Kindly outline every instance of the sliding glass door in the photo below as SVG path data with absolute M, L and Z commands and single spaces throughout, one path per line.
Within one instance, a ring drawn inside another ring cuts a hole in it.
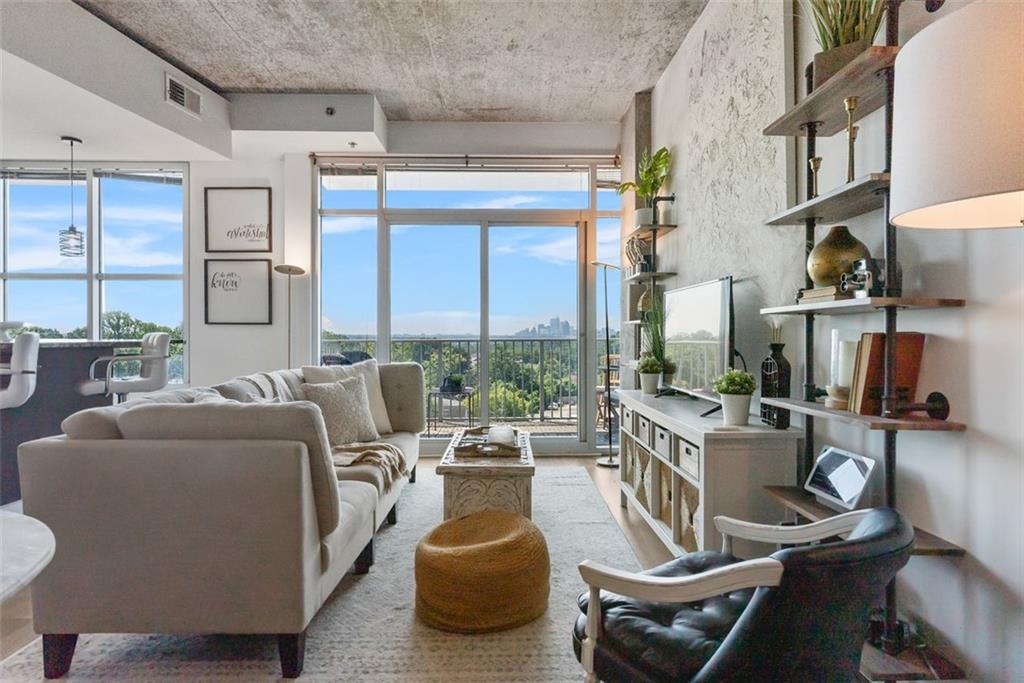
M 419 362 L 424 368 L 427 396 L 427 436 L 445 438 L 458 428 L 497 423 L 516 425 L 540 437 L 579 437 L 579 351 L 578 320 L 580 236 L 577 225 L 479 223 L 391 224 L 388 228 L 390 260 L 390 360 Z
M 578 328 L 579 232 L 576 225 L 495 225 L 488 225 L 488 291 L 487 328 L 489 340 L 487 366 L 489 422 L 508 423 L 524 428 L 537 437 L 577 437 L 579 433 L 579 341 Z

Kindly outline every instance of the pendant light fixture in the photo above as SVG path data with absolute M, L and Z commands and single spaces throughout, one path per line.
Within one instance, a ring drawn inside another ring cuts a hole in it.
M 83 144 L 81 139 L 70 136 L 61 136 L 62 141 L 69 143 L 70 151 L 69 185 L 71 216 L 71 221 L 67 229 L 59 231 L 59 253 L 61 257 L 83 257 L 85 252 L 84 234 L 75 227 L 74 222 L 74 144 Z

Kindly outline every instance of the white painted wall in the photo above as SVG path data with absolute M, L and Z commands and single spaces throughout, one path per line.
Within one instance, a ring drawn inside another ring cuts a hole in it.
M 223 157 L 231 155 L 231 134 L 226 100 L 169 64 L 69 0 L 4 0 L 0 5 L 0 45 L 3 49 L 91 93 L 190 140 Z M 164 72 L 169 72 L 202 94 L 203 113 L 200 119 L 164 103 Z M 73 134 L 73 126 L 56 134 Z M 67 124 L 74 124 L 75 118 L 71 110 Z
M 288 155 L 284 159 L 240 162 L 195 162 L 190 165 L 190 290 L 189 294 L 190 334 L 189 338 L 190 382 L 193 386 L 211 385 L 240 375 L 306 363 L 309 356 L 309 277 L 293 278 L 292 364 L 287 360 L 287 343 L 290 332 L 287 325 L 287 276 L 274 273 L 273 290 L 273 323 L 269 325 L 207 325 L 204 321 L 204 260 L 208 258 L 270 258 L 273 265 L 287 263 L 309 268 L 311 244 L 311 196 L 309 159 L 304 155 Z M 204 188 L 215 186 L 269 186 L 272 190 L 273 253 L 269 254 L 205 254 Z
M 961 559 L 914 557 L 899 578 L 901 607 L 908 618 L 926 623 L 929 636 L 946 647 L 977 681 L 1024 681 L 1024 446 L 1024 230 L 976 232 L 900 231 L 900 257 L 905 273 L 904 292 L 967 299 L 966 309 L 901 313 L 899 329 L 925 332 L 928 338 L 920 382 L 920 393 L 941 389 L 952 402 L 952 417 L 969 425 L 966 434 L 906 433 L 899 434 L 898 502 L 917 525 L 964 547 L 968 555 Z M 778 113 L 767 110 L 758 118 L 757 83 L 738 76 L 720 93 L 721 116 L 752 111 L 752 130 L 721 130 L 714 140 L 705 135 L 721 122 L 695 98 L 692 83 L 744 51 L 744 46 L 721 43 L 730 32 L 734 41 L 745 41 L 740 20 L 721 20 L 740 6 L 752 20 L 775 3 L 711 2 L 654 90 L 654 147 L 665 145 L 688 151 L 677 163 L 677 178 L 672 187 L 682 198 L 679 230 L 667 239 L 664 266 L 680 268 L 679 282 L 699 281 L 724 268 L 749 279 L 736 290 L 748 302 L 737 307 L 738 342 L 753 366 L 765 354 L 768 325 L 756 315 L 756 302 L 781 303 L 802 285 L 802 228 L 767 228 L 759 223 L 798 191 L 803 196 L 802 182 L 792 182 L 769 195 L 751 194 L 751 188 L 772 188 L 737 174 L 740 167 L 773 169 L 777 150 L 751 136 Z M 882 456 L 882 436 L 819 419 L 816 440 L 878 457 Z M 863 119 L 857 145 L 858 173 L 881 170 L 884 160 L 882 111 Z M 824 159 L 820 182 L 822 192 L 845 180 L 845 138 L 841 135 L 818 141 L 818 152 Z M 877 315 L 819 318 L 816 331 L 822 341 L 834 325 L 850 334 L 882 330 L 882 317 Z M 794 24 L 794 47 L 785 57 L 795 63 L 798 76 L 817 50 L 809 22 L 799 17 Z M 951 1 L 935 16 L 925 14 L 922 3 L 904 3 L 901 42 L 923 26 L 965 3 Z M 883 218 L 880 211 L 848 221 L 852 231 L 880 256 Z M 786 352 L 794 367 L 794 393 L 802 378 L 801 321 L 792 318 L 785 323 Z M 700 178 L 680 182 L 694 165 L 731 171 L 711 178 L 720 190 L 714 196 L 703 193 Z M 818 384 L 823 384 L 829 357 L 826 342 L 817 347 Z M 803 176 L 802 150 L 778 173 Z M 771 60 L 771 52 L 747 53 L 746 60 Z M 804 95 L 802 78 L 797 78 L 797 95 Z

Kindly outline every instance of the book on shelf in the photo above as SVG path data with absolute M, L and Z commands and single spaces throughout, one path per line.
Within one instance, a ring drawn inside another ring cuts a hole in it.
M 858 345 L 850 394 L 849 411 L 863 415 L 881 415 L 885 372 L 885 333 L 863 333 Z M 895 382 L 897 399 L 902 402 L 913 402 L 915 398 L 925 339 L 925 335 L 917 332 L 898 332 L 896 336 L 896 373 Z
M 852 293 L 847 293 L 842 291 L 839 286 L 827 286 L 823 287 L 808 288 L 800 290 L 798 297 L 798 303 L 817 303 L 827 301 L 846 300 L 854 297 Z

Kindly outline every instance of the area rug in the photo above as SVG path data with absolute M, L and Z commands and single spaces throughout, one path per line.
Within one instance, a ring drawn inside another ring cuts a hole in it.
M 417 483 L 405 487 L 400 500 L 398 526 L 384 526 L 375 540 L 376 561 L 368 575 L 346 577 L 309 626 L 303 680 L 394 683 L 459 682 L 487 683 L 500 681 L 555 682 L 581 681 L 584 676 L 572 652 L 571 627 L 579 611 L 574 600 L 583 587 L 576 565 L 587 558 L 632 571 L 639 568 L 635 555 L 583 467 L 539 467 L 533 486 L 534 521 L 547 538 L 551 560 L 551 593 L 549 611 L 538 620 L 513 630 L 483 635 L 459 635 L 436 631 L 415 621 L 414 551 L 417 541 L 442 519 L 442 480 L 430 470 L 421 472 Z M 276 638 L 269 636 L 82 635 L 67 681 L 268 681 L 280 678 Z M 1 681 L 41 681 L 41 645 L 38 641 L 5 661 L 0 668 Z

